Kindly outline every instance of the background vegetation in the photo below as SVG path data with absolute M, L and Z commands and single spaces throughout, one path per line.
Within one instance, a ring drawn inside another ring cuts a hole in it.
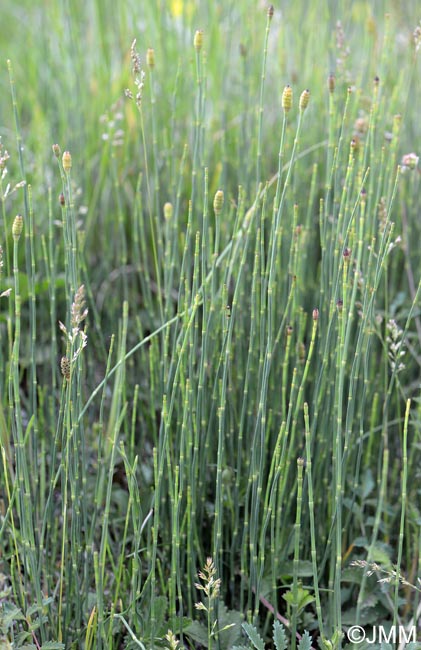
M 413 629 L 420 615 L 420 267 L 420 66 L 421 28 L 417 2 L 346 2 L 280 3 L 273 8 L 249 2 L 125 2 L 62 0 L 55 3 L 3 2 L 1 12 L 0 133 L 1 137 L 0 418 L 2 469 L 0 476 L 0 648 L 174 648 L 351 647 L 347 634 L 351 626 Z

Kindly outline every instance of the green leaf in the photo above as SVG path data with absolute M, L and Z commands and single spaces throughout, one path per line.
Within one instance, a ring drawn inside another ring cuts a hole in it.
M 341 575 L 341 582 L 344 583 L 356 584 L 360 585 L 362 581 L 363 577 L 363 570 L 360 568 L 352 566 L 347 566 L 343 571 Z
M 218 630 L 220 646 L 222 650 L 230 650 L 234 644 L 239 639 L 241 632 L 241 625 L 243 618 L 242 614 L 238 611 L 234 610 L 230 610 L 220 601 L 218 608 Z
M 305 631 L 299 643 L 298 648 L 300 650 L 310 650 L 312 638 L 308 632 L 309 631 Z
M 185 628 L 184 633 L 198 643 L 206 648 L 208 647 L 208 631 L 206 627 L 198 621 L 193 621 L 189 626 Z
M 312 562 L 303 560 L 299 562 L 297 577 L 312 577 L 313 573 Z M 292 577 L 293 573 L 293 564 L 292 560 L 290 561 L 284 561 L 280 563 L 279 570 L 279 574 L 283 576 L 288 576 Z
M 242 616 L 240 612 L 234 610 L 230 610 L 220 601 L 218 609 L 218 627 L 219 643 L 222 650 L 230 650 L 238 639 L 241 633 L 241 626 Z M 197 621 L 193 621 L 183 628 L 183 632 L 199 644 L 208 648 L 208 630 L 206 626 Z
M 345 497 L 342 502 L 344 506 L 358 517 L 361 517 L 361 513 L 362 513 L 361 509 L 357 502 L 353 499 Z
M 367 469 L 364 475 L 362 489 L 362 496 L 364 500 L 370 493 L 371 493 L 375 486 L 375 482 L 372 475 L 372 471 L 369 469 Z
M 181 634 L 182 633 L 184 634 L 185 629 L 187 629 L 192 623 L 192 619 L 191 619 L 187 617 L 177 617 L 174 628 L 172 631 L 177 635 Z
M 309 591 L 300 586 L 299 585 L 295 594 L 292 588 L 287 592 L 283 596 L 284 600 L 290 605 L 297 605 L 297 615 L 309 604 L 315 601 L 314 595 L 311 595 Z
M 378 542 L 371 547 L 371 554 L 370 552 L 371 561 L 381 565 L 383 566 L 381 567 L 389 570 L 393 568 L 390 558 L 391 550 L 390 546 Z
M 20 649 L 19 650 L 26 647 L 31 647 L 31 646 L 35 648 L 35 646 L 31 644 L 29 644 L 25 643 L 32 638 L 32 636 L 30 632 L 25 630 L 23 630 L 17 634 L 16 635 L 14 639 L 15 647 Z
M 61 643 L 53 641 L 50 641 L 45 643 L 41 646 L 41 650 L 63 650 L 65 647 L 63 643 Z
M 23 272 L 18 272 L 19 290 L 22 304 L 29 299 L 30 292 L 30 288 L 27 274 Z M 44 293 L 49 292 L 51 285 L 48 279 L 42 278 L 35 281 L 34 288 L 35 295 L 38 297 Z M 55 277 L 55 289 L 63 289 L 65 285 L 65 280 L 63 275 Z M 9 278 L 4 278 L 2 286 L 9 287 L 15 287 L 15 281 L 14 277 L 7 277 Z
M 356 538 L 355 538 L 352 543 L 354 547 L 358 547 L 367 548 L 369 543 L 366 537 L 361 536 Z
M 260 636 L 256 629 L 253 625 L 247 623 L 243 623 L 242 627 L 245 632 L 256 650 L 264 650 L 264 641 Z
M 273 627 L 273 638 L 276 650 L 287 650 L 287 639 L 284 627 L 278 620 L 275 620 Z
M 7 630 L 15 621 L 22 620 L 26 620 L 20 609 L 13 604 L 7 602 L 3 604 L 3 610 L 1 614 L 1 622 L 3 629 Z
M 375 625 L 380 620 L 384 619 L 386 613 L 384 608 L 379 604 L 375 605 L 377 606 L 371 607 L 363 608 L 360 613 L 360 617 L 359 624 L 363 626 L 368 625 Z M 356 608 L 352 608 L 344 612 L 343 611 L 342 621 L 345 626 L 351 626 L 355 624 L 356 616 Z
M 154 630 L 151 630 L 149 622 L 146 628 L 146 632 L 145 636 L 150 636 L 155 635 L 160 636 L 164 636 L 167 631 L 168 627 L 166 619 L 166 616 L 168 604 L 167 598 L 164 595 L 159 597 L 155 598 L 155 608 L 156 620 Z

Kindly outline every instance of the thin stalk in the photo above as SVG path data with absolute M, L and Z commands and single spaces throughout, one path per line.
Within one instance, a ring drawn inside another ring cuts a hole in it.
M 296 650 L 297 614 L 298 616 L 298 571 L 300 555 L 300 540 L 301 520 L 302 502 L 303 474 L 304 460 L 301 458 L 297 458 L 297 469 L 298 473 L 297 480 L 297 493 L 296 516 L 294 528 L 294 548 L 293 571 L 293 578 L 292 595 L 293 597 L 291 611 L 291 649 Z
M 256 192 L 257 192 L 261 181 L 260 174 L 261 176 L 262 141 L 262 128 L 264 108 L 264 90 L 266 74 L 266 67 L 270 26 L 273 14 L 273 7 L 269 7 L 267 13 L 267 17 L 265 35 L 263 53 L 260 86 L 260 91 L 257 122 L 257 146 L 256 169 Z
M 396 565 L 396 578 L 394 594 L 394 599 L 393 628 L 396 628 L 397 624 L 399 607 L 398 602 L 400 580 L 399 580 L 402 558 L 404 535 L 405 519 L 407 503 L 407 491 L 408 469 L 407 441 L 408 439 L 408 428 L 410 412 L 411 400 L 407 399 L 406 405 L 403 434 L 402 448 L 403 454 L 402 461 L 401 490 L 401 513 L 399 530 L 398 553 Z

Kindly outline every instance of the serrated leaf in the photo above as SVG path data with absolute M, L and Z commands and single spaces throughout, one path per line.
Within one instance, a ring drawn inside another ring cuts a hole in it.
M 264 642 L 257 630 L 254 626 L 248 623 L 243 623 L 242 627 L 245 632 L 256 650 L 264 650 Z
M 41 646 L 41 650 L 63 650 L 66 646 L 62 643 L 54 641 L 50 641 L 45 643 Z
M 275 620 L 273 627 L 273 638 L 276 650 L 287 650 L 287 639 L 284 627 L 278 620 Z
M 230 610 L 221 602 L 218 609 L 218 630 L 220 646 L 222 650 L 230 650 L 239 637 L 241 632 L 241 626 L 242 616 L 240 612 L 234 610 Z M 208 630 L 206 626 L 197 621 L 190 622 L 183 628 L 183 632 L 204 647 L 208 647 Z
M 370 557 L 371 561 L 381 565 L 386 569 L 392 569 L 392 564 L 390 559 L 391 549 L 388 545 L 378 542 L 372 546 L 370 550 Z
M 299 602 L 298 607 L 298 613 L 300 613 L 304 609 L 310 604 L 315 601 L 315 597 L 311 594 L 307 594 L 303 596 Z
M 233 650 L 250 650 L 248 646 L 234 646 L 230 649 Z
M 16 607 L 14 604 L 5 602 L 3 606 L 3 611 L 1 617 L 2 625 L 6 630 L 15 621 L 20 620 L 24 620 L 25 618 L 20 608 Z
M 184 629 L 184 633 L 190 637 L 195 641 L 206 648 L 208 647 L 208 631 L 206 627 L 198 621 L 194 621 Z
M 300 641 L 298 646 L 298 650 L 310 650 L 311 648 L 311 644 L 312 638 L 308 632 L 309 631 L 305 631 Z
M 359 624 L 363 626 L 368 625 L 375 625 L 380 620 L 384 619 L 386 612 L 384 608 L 378 603 L 375 607 L 367 608 L 361 610 L 360 615 Z M 343 611 L 342 620 L 343 624 L 347 626 L 351 626 L 355 624 L 356 616 L 356 608 L 352 608 L 344 612 Z
M 309 593 L 309 591 L 305 589 L 298 585 L 298 587 L 295 594 L 293 589 L 287 592 L 283 596 L 284 600 L 291 605 L 297 604 L 297 614 L 299 614 L 306 606 L 314 601 L 315 597 Z
M 377 594 L 371 593 L 366 596 L 361 604 L 361 611 L 362 611 L 367 608 L 371 608 L 376 606 L 378 604 L 379 600 L 378 596 L 375 595 Z
M 14 639 L 15 647 L 20 649 L 26 647 L 30 647 L 28 646 L 32 644 L 26 644 L 26 640 L 31 639 L 31 633 L 28 631 L 22 631 L 17 634 L 16 635 Z
M 39 603 L 33 603 L 26 611 L 26 615 L 31 618 L 35 615 L 37 614 L 41 611 L 41 607 L 37 604 Z
M 347 566 L 342 572 L 341 577 L 341 581 L 345 583 L 349 583 L 356 584 L 360 585 L 362 581 L 364 573 L 362 569 L 354 566 Z
M 191 619 L 187 617 L 177 617 L 174 628 L 172 631 L 177 635 L 178 635 L 185 632 L 183 631 L 192 623 L 192 619 Z
M 241 625 L 243 618 L 242 614 L 235 610 L 229 610 L 224 603 L 220 602 L 218 608 L 218 630 L 220 646 L 222 650 L 229 650 L 239 638 L 241 633 Z

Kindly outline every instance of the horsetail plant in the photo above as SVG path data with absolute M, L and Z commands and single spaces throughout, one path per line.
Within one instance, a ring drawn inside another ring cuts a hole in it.
M 49 12 L 33 3 L 16 33 L 16 13 L 5 0 L 4 48 L 18 60 L 29 42 L 32 55 L 10 72 L 11 100 L 1 92 L 0 197 L 1 286 L 0 291 L 0 548 L 0 642 L 18 647 L 178 648 L 341 648 L 349 625 L 409 625 L 419 614 L 419 540 L 417 495 L 420 437 L 419 378 L 420 313 L 419 242 L 419 121 L 417 117 L 420 30 L 410 1 L 402 14 L 391 2 L 388 18 L 375 3 L 310 5 L 304 14 L 295 6 L 251 10 L 245 3 L 204 3 L 199 17 L 195 3 L 178 1 L 116 9 L 114 22 L 83 5 Z M 15 130 L 16 157 L 8 140 Z M 34 43 L 30 26 L 41 25 Z M 372 570 L 385 582 L 373 585 Z

